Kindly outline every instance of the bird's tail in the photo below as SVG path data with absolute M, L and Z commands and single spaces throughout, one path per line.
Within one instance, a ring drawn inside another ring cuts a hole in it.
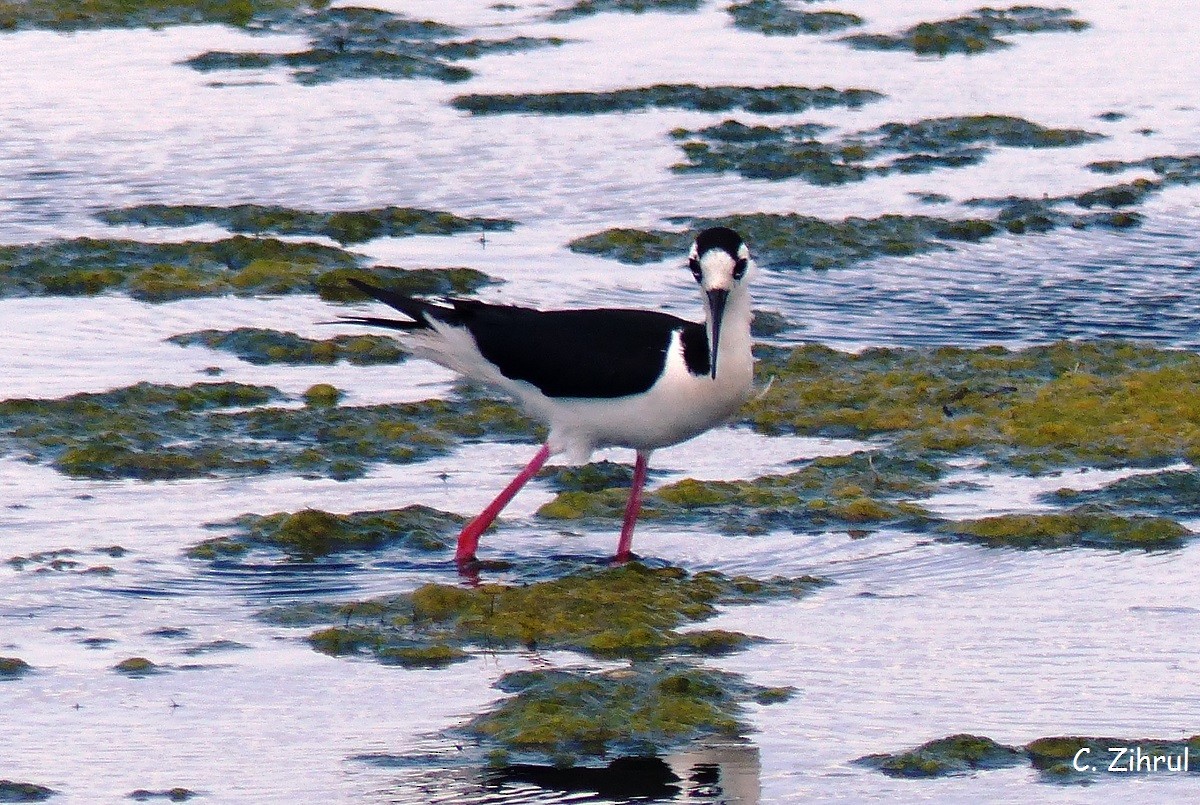
M 409 317 L 410 320 L 403 320 L 364 316 L 347 316 L 339 318 L 341 322 L 378 326 L 400 330 L 412 330 L 427 329 L 431 326 L 426 314 L 435 305 L 368 284 L 354 278 L 347 278 L 348 282 L 359 290 L 399 311 Z

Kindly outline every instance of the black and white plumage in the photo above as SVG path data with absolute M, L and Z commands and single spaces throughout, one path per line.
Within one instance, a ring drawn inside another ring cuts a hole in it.
M 719 227 L 701 231 L 691 248 L 687 262 L 702 291 L 706 315 L 702 324 L 656 311 L 611 308 L 545 311 L 458 299 L 443 304 L 414 299 L 352 279 L 354 286 L 404 314 L 408 318 L 348 317 L 345 321 L 394 329 L 411 352 L 511 395 L 530 415 L 549 425 L 549 439 L 528 466 L 460 535 L 456 558 L 460 564 L 473 561 L 479 535 L 551 454 L 562 454 L 573 462 L 585 462 L 595 448 L 617 446 L 637 450 L 634 479 L 617 557 L 628 559 L 649 454 L 656 449 L 680 443 L 728 420 L 748 397 L 752 389 L 751 302 L 746 283 L 754 268 L 748 249 L 736 231 Z

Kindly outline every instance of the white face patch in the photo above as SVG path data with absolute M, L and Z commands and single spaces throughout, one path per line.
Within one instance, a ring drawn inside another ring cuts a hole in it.
M 701 286 L 706 291 L 714 289 L 729 289 L 733 282 L 733 272 L 737 261 L 722 249 L 710 249 L 700 258 L 701 274 Z

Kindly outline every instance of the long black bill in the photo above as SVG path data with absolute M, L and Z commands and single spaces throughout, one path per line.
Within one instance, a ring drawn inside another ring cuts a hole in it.
M 707 291 L 711 328 L 710 359 L 710 378 L 716 379 L 718 350 L 720 339 L 720 332 L 724 310 L 729 293 L 727 289 L 715 288 Z

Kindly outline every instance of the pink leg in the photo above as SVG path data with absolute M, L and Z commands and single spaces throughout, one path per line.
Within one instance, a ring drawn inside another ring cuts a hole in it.
M 544 445 L 529 463 L 481 513 L 463 528 L 458 539 L 455 561 L 460 565 L 474 561 L 479 538 L 516 494 L 542 467 L 550 455 L 549 445 Z
M 641 505 L 642 491 L 646 478 L 648 459 L 648 454 L 638 450 L 636 459 L 631 491 L 628 499 L 616 557 L 617 562 L 626 562 L 632 557 L 631 548 L 633 532 Z

